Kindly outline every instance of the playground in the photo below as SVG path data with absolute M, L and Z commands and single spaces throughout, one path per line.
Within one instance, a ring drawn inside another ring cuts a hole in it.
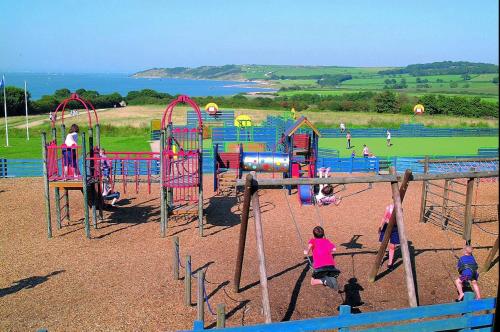
M 82 226 L 83 207 L 76 192 L 71 193 L 74 203 L 72 221 L 65 223 L 55 238 L 47 239 L 43 220 L 44 208 L 42 200 L 32 200 L 33 195 L 44 190 L 41 179 L 2 179 L 0 197 L 4 207 L 0 212 L 2 253 L 0 313 L 2 317 L 1 330 L 32 330 L 45 327 L 53 331 L 90 329 L 123 330 L 166 330 L 189 329 L 196 316 L 196 306 L 188 308 L 184 304 L 183 280 L 173 280 L 171 236 L 179 236 L 181 258 L 191 254 L 193 269 L 207 268 L 207 290 L 213 311 L 217 303 L 226 303 L 227 326 L 262 323 L 257 259 L 253 231 L 249 231 L 240 293 L 233 293 L 231 284 L 238 240 L 239 206 L 234 199 L 216 199 L 211 194 L 204 198 L 207 222 L 205 237 L 199 238 L 195 220 L 173 222 L 167 233 L 167 240 L 158 235 L 159 195 L 148 195 L 145 189 L 127 195 L 115 210 L 105 212 L 105 219 L 89 241 L 84 238 Z M 347 287 L 348 292 L 342 296 L 361 301 L 355 308 L 364 312 L 406 307 L 407 303 L 401 258 L 396 263 L 396 270 L 388 272 L 383 265 L 378 281 L 369 283 L 367 277 L 379 244 L 377 229 L 386 204 L 391 200 L 389 184 L 374 184 L 373 188 L 346 198 L 341 205 L 320 208 L 327 236 L 338 246 L 336 258 L 341 273 L 340 282 Z M 260 197 L 269 277 L 270 298 L 273 321 L 290 320 L 337 315 L 337 307 L 343 302 L 341 295 L 327 288 L 309 286 L 310 274 L 282 192 L 277 190 L 265 190 Z M 429 223 L 418 223 L 421 185 L 411 184 L 403 205 L 408 238 L 415 253 L 419 300 L 419 305 L 452 302 L 456 293 L 452 280 L 457 276 L 453 251 L 458 255 L 463 245 L 462 237 L 444 231 Z M 300 234 L 307 240 L 311 237 L 312 228 L 318 224 L 311 206 L 301 208 L 292 195 L 290 204 L 299 222 Z M 483 262 L 495 237 L 474 226 L 472 236 L 476 260 Z M 489 272 L 481 274 L 480 283 L 483 297 L 495 297 L 498 285 L 498 263 Z M 485 201 L 498 201 L 498 183 L 485 183 L 480 192 Z M 366 185 L 349 185 L 345 195 L 366 189 Z M 206 326 L 212 325 L 216 319 L 206 312 Z M 498 225 L 485 223 L 486 230 L 496 232 Z M 356 284 L 348 285 L 351 278 L 357 278 Z M 211 178 L 207 177 L 205 186 L 210 187 Z M 28 207 L 18 203 L 32 201 Z
M 498 149 L 484 149 L 478 152 L 496 154 L 446 160 L 417 158 L 399 167 L 395 160 L 384 176 L 377 158 L 349 158 L 349 174 L 341 167 L 327 179 L 317 179 L 319 167 L 339 164 L 337 151 L 321 148 L 321 140 L 338 134 L 320 130 L 304 116 L 291 119 L 268 118 L 268 124 L 277 130 L 247 129 L 247 119 L 240 118 L 239 126 L 215 126 L 208 132 L 202 124 L 225 121 L 224 114 L 213 107 L 205 113 L 187 96 L 179 96 L 168 105 L 161 120 L 151 127 L 151 151 L 104 151 L 96 112 L 91 105 L 74 94 L 54 111 L 62 118 L 53 117 L 51 134 L 42 136 L 43 178 L 0 179 L 0 221 L 1 233 L 0 309 L 2 330 L 31 330 L 45 328 L 49 330 L 166 330 L 191 329 L 195 320 L 207 328 L 216 327 L 221 303 L 226 326 L 245 326 L 270 322 L 293 321 L 317 317 L 335 316 L 347 306 L 355 314 L 453 302 L 456 297 L 457 260 L 466 241 L 474 247 L 474 255 L 481 268 L 480 286 L 483 299 L 496 296 L 498 288 Z M 311 267 L 303 252 L 314 227 L 322 225 L 327 238 L 337 245 L 336 266 L 342 272 L 338 278 L 339 291 L 310 285 Z M 375 264 L 377 255 L 388 243 L 380 245 L 378 229 L 385 209 L 392 201 L 396 205 L 388 227 L 397 225 L 402 242 L 392 269 L 387 269 L 386 258 Z M 77 100 L 87 111 L 89 128 L 82 129 L 79 145 L 66 145 L 65 104 Z M 314 184 L 333 181 L 335 194 L 342 197 L 340 204 L 322 205 L 318 203 Z M 187 114 L 187 126 L 175 123 L 175 106 L 186 103 L 194 111 Z M 263 185 L 252 190 L 251 209 L 244 174 L 250 173 Z M 104 190 L 122 193 L 115 206 L 106 205 Z M 400 128 L 405 135 L 431 133 L 425 128 Z M 238 279 L 238 257 L 243 259 Z M 241 250 L 243 232 L 247 240 Z M 378 135 L 379 129 L 364 135 Z M 203 140 L 210 138 L 211 148 Z

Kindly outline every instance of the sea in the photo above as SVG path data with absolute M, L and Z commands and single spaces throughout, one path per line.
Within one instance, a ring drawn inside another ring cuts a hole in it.
M 183 94 L 190 96 L 227 96 L 241 93 L 258 92 L 274 92 L 274 89 L 266 88 L 261 87 L 254 82 L 179 79 L 175 78 L 136 78 L 132 77 L 128 74 L 96 74 L 30 73 L 5 73 L 5 82 L 7 86 L 16 86 L 24 89 L 25 80 L 27 84 L 27 89 L 31 95 L 32 100 L 40 99 L 44 95 L 49 95 L 62 88 L 67 88 L 71 91 L 75 91 L 80 88 L 97 91 L 101 94 L 108 94 L 117 92 L 124 96 L 131 91 L 136 91 L 144 89 L 152 89 L 159 92 L 168 93 L 172 95 Z

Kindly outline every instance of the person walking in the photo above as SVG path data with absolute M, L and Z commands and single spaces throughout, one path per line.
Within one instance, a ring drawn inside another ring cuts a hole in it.
M 350 131 L 347 131 L 346 137 L 347 141 L 347 149 L 350 149 L 351 147 L 351 135 Z

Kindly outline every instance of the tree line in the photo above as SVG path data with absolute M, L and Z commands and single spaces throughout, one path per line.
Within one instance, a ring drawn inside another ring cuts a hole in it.
M 444 61 L 440 62 L 436 62 L 423 64 L 413 64 L 402 68 L 385 70 L 377 72 L 382 75 L 386 75 L 409 74 L 413 76 L 449 75 L 463 75 L 466 77 L 471 77 L 468 75 L 473 74 L 498 73 L 499 69 L 497 65 L 485 63 L 476 63 L 464 61 L 452 62 L 454 61 Z
M 499 104 L 483 101 L 478 97 L 453 96 L 430 94 L 419 97 L 408 96 L 404 93 L 397 93 L 390 89 L 379 93 L 367 91 L 333 96 L 326 96 L 314 94 L 297 94 L 289 96 L 283 96 L 275 95 L 271 97 L 237 95 L 225 97 L 219 96 L 194 97 L 193 99 L 202 107 L 210 102 L 215 102 L 222 108 L 242 108 L 288 110 L 293 107 L 298 111 L 310 110 L 315 111 L 343 111 L 412 114 L 415 103 L 422 103 L 426 108 L 426 113 L 431 115 L 438 114 L 469 117 L 485 117 L 498 118 Z M 123 100 L 129 105 L 166 105 L 173 100 L 175 96 L 149 89 L 138 91 L 130 91 L 125 97 L 117 93 L 102 95 L 96 91 L 79 89 L 75 92 L 98 108 L 104 108 L 119 107 Z M 30 114 L 36 114 L 53 112 L 62 100 L 69 97 L 71 93 L 69 89 L 59 89 L 52 95 L 47 95 L 38 100 L 32 101 L 28 92 L 28 106 Z M 16 87 L 6 87 L 8 115 L 23 115 L 25 111 L 24 90 Z M 80 103 L 69 103 L 67 109 L 76 109 L 81 108 Z M 3 105 L 3 94 L 0 94 L 0 105 Z

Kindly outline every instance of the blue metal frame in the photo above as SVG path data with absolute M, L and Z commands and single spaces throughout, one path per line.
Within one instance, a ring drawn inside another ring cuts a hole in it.
M 368 331 L 372 332 L 393 331 L 442 331 L 459 329 L 463 331 L 493 331 L 494 314 L 472 314 L 476 312 L 495 309 L 496 298 L 490 298 L 475 300 L 473 293 L 467 292 L 462 302 L 441 304 L 377 312 L 371 312 L 352 315 L 350 306 L 340 305 L 340 314 L 336 316 L 258 325 L 221 329 L 227 331 L 308 331 L 338 329 L 342 331 L 349 331 L 349 328 L 356 328 L 356 331 Z M 194 321 L 193 331 L 204 331 L 204 326 L 202 321 Z M 373 328 L 361 328 L 365 326 L 374 324 L 391 324 L 386 326 Z M 461 315 L 458 317 L 448 317 L 451 315 Z M 407 322 L 416 319 L 420 320 L 416 322 Z

